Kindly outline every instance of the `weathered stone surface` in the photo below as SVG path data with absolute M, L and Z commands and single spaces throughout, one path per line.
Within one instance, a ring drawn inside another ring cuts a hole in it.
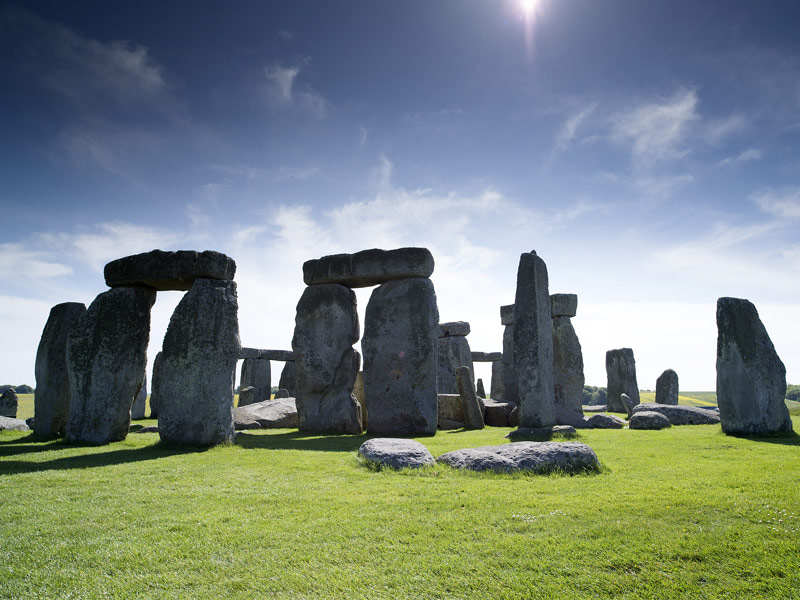
M 671 427 L 671 422 L 666 416 L 658 412 L 642 410 L 635 413 L 629 418 L 629 428 L 643 430 L 658 430 Z
M 548 473 L 554 471 L 562 471 L 568 473 L 576 473 L 599 470 L 599 462 L 593 450 L 585 444 L 578 442 L 515 442 L 502 445 L 459 450 L 439 456 L 437 460 L 453 467 L 478 471 L 488 471 L 509 472 L 519 470 L 525 470 L 537 473 Z
M 543 260 L 533 252 L 521 254 L 517 275 L 517 283 L 514 310 L 514 322 L 513 363 L 517 381 L 520 425 L 524 427 L 547 427 L 555 424 L 553 357 L 553 334 L 547 269 Z
M 582 413 L 582 393 L 585 382 L 584 369 L 581 346 L 569 317 L 563 316 L 557 316 L 552 319 L 554 399 L 556 409 L 578 413 Z
M 580 428 L 591 428 L 586 418 L 580 413 L 575 412 L 556 407 L 556 420 L 558 425 L 568 425 L 577 429 Z
M 498 427 L 511 427 L 510 418 L 511 412 L 518 406 L 514 403 L 500 401 L 484 400 L 483 405 L 484 421 L 487 426 Z
M 70 383 L 70 403 L 66 434 L 67 441 L 103 444 L 124 439 L 129 432 L 131 404 L 144 376 L 146 365 L 146 353 L 149 340 L 150 312 L 156 297 L 156 290 L 145 286 L 116 287 L 97 296 L 84 314 L 75 322 L 68 335 L 66 359 Z
M 0 395 L 0 416 L 11 418 L 16 418 L 18 407 L 18 397 L 14 388 L 9 388 Z
M 587 418 L 587 424 L 592 428 L 599 428 L 620 429 L 626 426 L 628 424 L 625 420 L 613 415 L 598 413 Z
M 283 350 L 261 349 L 246 347 L 242 349 L 239 358 L 240 360 L 249 359 L 261 359 L 285 362 L 294 360 L 294 353 L 289 350 Z
M 509 415 L 509 427 L 519 427 L 519 408 L 517 404 L 513 402 L 514 407 Z
M 51 309 L 41 337 L 36 356 L 35 369 L 36 382 L 34 402 L 35 425 L 34 430 L 39 437 L 59 437 L 65 434 L 69 410 L 70 390 L 66 356 L 67 337 L 71 328 L 85 312 L 87 307 L 82 303 L 69 302 L 56 305 Z
M 232 411 L 235 430 L 262 428 L 266 429 L 273 428 L 297 428 L 299 424 L 298 412 L 294 398 L 277 398 L 272 400 L 267 400 L 236 408 Z
M 238 406 L 244 406 L 258 402 L 262 402 L 270 399 L 271 393 L 271 368 L 269 359 L 257 358 L 259 359 L 244 359 L 242 363 L 240 379 L 240 389 Z
M 363 429 L 367 429 L 368 420 L 368 416 L 365 399 L 363 371 L 359 371 L 354 382 L 353 391 L 353 395 L 360 406 L 361 412 L 362 425 Z
M 238 303 L 235 282 L 198 278 L 177 306 L 171 318 L 163 343 L 160 371 L 163 380 L 160 384 L 159 436 L 163 441 L 198 446 L 208 446 L 233 440 L 235 434 L 232 416 L 234 389 L 235 367 L 241 350 L 238 323 Z
M 633 401 L 627 394 L 623 393 L 624 394 L 620 394 L 620 401 L 628 418 L 633 414 L 633 410 L 636 405 Z
M 525 439 L 532 439 L 540 441 L 549 440 L 556 436 L 569 437 L 574 437 L 577 433 L 574 427 L 567 425 L 556 425 L 547 427 L 537 427 L 533 428 L 527 427 L 521 427 L 508 433 L 505 437 L 513 441 Z
M 492 371 L 490 387 L 490 398 L 498 400 L 505 400 L 504 365 L 502 361 L 494 361 L 492 364 Z
M 550 296 L 551 302 L 551 315 L 553 318 L 560 317 L 575 317 L 577 312 L 578 298 L 576 294 L 553 294 Z
M 483 429 L 485 425 L 482 408 L 477 397 L 474 386 L 471 369 L 465 366 L 461 366 L 456 369 L 456 376 L 458 389 L 461 400 L 464 407 L 465 423 L 469 429 Z
M 679 398 L 679 379 L 677 373 L 671 369 L 666 369 L 658 378 L 656 384 L 656 389 L 655 400 L 657 404 L 677 405 Z
M 473 367 L 472 356 L 467 338 L 463 336 L 457 336 L 455 337 L 439 337 L 437 342 L 438 346 L 437 356 L 438 360 L 437 381 L 439 393 L 457 393 L 456 370 L 458 366 L 468 366 L 472 371 Z
M 513 324 L 514 320 L 514 305 L 513 304 L 509 305 L 504 305 L 500 307 L 501 324 L 505 326 Z
M 479 398 L 486 398 L 485 388 L 484 387 L 483 380 L 480 378 L 478 378 L 476 384 L 476 394 L 477 394 Z
M 470 334 L 470 325 L 468 322 L 460 321 L 455 322 L 439 323 L 439 337 L 466 336 Z
M 362 346 L 365 357 L 364 373 L 365 395 L 369 418 L 369 431 L 373 433 L 394 434 L 411 434 L 434 433 L 437 425 L 437 381 L 438 311 L 433 283 L 428 279 L 412 278 L 387 282 L 373 291 L 366 310 L 365 329 Z
M 642 403 L 633 408 L 633 413 L 636 414 L 642 411 L 648 411 L 657 412 L 667 417 L 673 425 L 690 425 L 713 424 L 720 423 L 720 416 L 717 412 L 693 406 L 680 405 L 676 406 L 652 403 Z
M 14 418 L 0 415 L 0 431 L 27 431 L 30 429 L 24 420 Z
M 288 398 L 292 397 L 288 390 L 286 389 L 280 389 L 274 394 L 274 399 Z
M 355 293 L 347 287 L 337 284 L 323 284 L 306 287 L 298 303 L 292 345 L 295 357 L 296 395 L 300 430 L 356 434 L 362 431 L 361 408 L 352 393 L 360 365 L 360 356 L 352 346 L 359 338 L 359 326 Z
M 605 412 L 608 410 L 605 404 L 599 405 L 584 405 L 583 410 L 584 413 L 589 412 L 593 413 L 600 412 Z
M 371 249 L 358 252 L 354 254 L 342 254 L 325 256 L 319 259 L 306 261 L 303 266 L 303 278 L 306 285 L 312 285 L 336 283 L 352 288 L 367 287 L 382 284 L 391 280 L 410 278 L 429 278 L 434 269 L 434 259 L 428 249 L 408 247 L 391 250 Z
M 420 443 L 412 440 L 389 438 L 375 438 L 366 441 L 359 447 L 359 454 L 367 461 L 374 464 L 395 469 L 408 468 L 418 468 L 437 464 L 428 450 Z
M 126 286 L 139 284 L 146 285 L 161 291 L 173 290 L 184 291 L 189 290 L 197 278 L 206 278 L 220 280 L 233 280 L 236 268 L 234 260 L 224 254 L 213 251 L 198 252 L 185 250 L 172 252 L 153 250 L 153 251 L 121 258 L 106 264 L 104 271 L 106 284 L 110 287 Z
M 792 422 L 785 403 L 786 385 L 786 370 L 775 349 L 754 305 L 746 299 L 718 298 L 716 315 L 718 332 L 717 347 L 717 398 L 723 432 L 731 434 L 766 434 L 792 431 Z
M 459 394 L 451 394 L 438 394 L 437 398 L 438 408 L 438 427 L 442 430 L 442 421 L 458 422 L 463 424 L 466 420 L 463 403 Z
M 619 395 L 626 393 L 637 406 L 640 402 L 639 390 L 636 375 L 635 361 L 632 349 L 626 348 L 606 351 L 607 389 L 608 394 L 607 401 L 608 410 L 612 412 L 626 412 Z
M 518 402 L 518 385 L 516 373 L 514 366 L 514 328 L 513 323 L 505 326 L 503 337 L 503 354 L 502 367 L 504 386 L 504 394 L 503 398 L 507 401 Z
M 161 389 L 161 383 L 165 380 L 161 373 L 162 357 L 164 356 L 160 350 L 155 356 L 153 364 L 152 377 L 150 395 L 150 418 L 158 418 L 160 410 L 162 394 Z
M 145 418 L 147 395 L 147 378 L 145 372 L 141 385 L 134 398 L 131 408 L 131 420 L 140 420 Z
M 296 397 L 296 376 L 295 363 L 293 360 L 285 362 L 283 369 L 280 376 L 279 384 L 279 388 L 289 390 L 289 397 Z
M 491 362 L 502 361 L 503 357 L 502 352 L 480 352 L 472 351 L 472 362 Z

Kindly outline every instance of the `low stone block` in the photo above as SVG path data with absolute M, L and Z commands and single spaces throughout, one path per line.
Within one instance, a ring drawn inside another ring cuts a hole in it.
M 14 388 L 9 388 L 0 395 L 0 416 L 15 419 L 17 414 L 18 406 L 18 397 Z
M 26 422 L 26 421 L 14 418 L 4 416 L 0 416 L 0 431 L 27 431 L 30 429 Z
M 247 347 L 243 347 L 241 352 L 239 358 L 243 360 L 248 359 L 262 359 L 286 362 L 295 360 L 293 351 L 287 350 L 282 350 L 260 349 Z
M 550 296 L 551 302 L 551 317 L 574 317 L 577 313 L 578 298 L 577 294 L 553 294 Z
M 234 426 L 236 430 L 252 429 L 289 428 L 299 428 L 298 412 L 294 398 L 281 398 L 254 403 L 233 409 Z
M 154 251 L 121 258 L 108 263 L 104 270 L 106 284 L 110 287 L 124 286 L 141 284 L 163 291 L 171 290 L 186 291 L 190 289 L 197 278 L 224 280 L 233 280 L 236 269 L 235 261 L 222 253 L 211 251 L 200 252 L 187 250 L 175 251 L 152 250 Z
M 627 425 L 626 421 L 614 415 L 610 415 L 601 413 L 597 413 L 587 418 L 587 424 L 592 428 L 615 429 L 621 429 Z
M 439 323 L 439 337 L 466 336 L 470 334 L 470 325 L 468 322 L 460 321 L 455 322 Z
M 518 406 L 514 403 L 508 402 L 501 402 L 490 400 L 484 400 L 484 420 L 486 425 L 494 427 L 511 427 L 510 418 L 511 412 Z
M 666 416 L 660 413 L 652 411 L 643 410 L 637 412 L 629 418 L 629 429 L 648 430 L 658 430 L 671 427 L 671 422 Z
M 513 441 L 523 439 L 549 440 L 556 436 L 571 437 L 577 435 L 575 428 L 568 425 L 555 425 L 546 427 L 520 427 L 513 431 L 508 433 L 505 437 Z
M 418 442 L 406 439 L 384 438 L 375 438 L 366 441 L 361 445 L 358 452 L 367 462 L 395 469 L 410 468 L 417 468 L 435 465 L 435 460 L 425 446 Z
M 593 472 L 599 470 L 599 462 L 595 453 L 588 445 L 578 442 L 515 442 L 502 445 L 459 450 L 441 455 L 437 460 L 456 468 L 480 471 L 510 472 L 521 470 L 544 474 L 555 471 L 567 473 Z
M 643 403 L 636 406 L 633 410 L 634 414 L 644 411 L 648 411 L 657 412 L 666 416 L 673 425 L 687 425 L 716 424 L 720 423 L 720 416 L 718 412 L 692 406 L 682 405 L 677 406 L 651 403 Z
M 429 278 L 434 270 L 434 260 L 430 251 L 424 248 L 409 247 L 391 250 L 371 249 L 351 254 L 331 255 L 305 262 L 303 266 L 303 278 L 306 285 L 336 283 L 352 288 L 368 287 L 382 284 L 391 280 L 409 278 Z

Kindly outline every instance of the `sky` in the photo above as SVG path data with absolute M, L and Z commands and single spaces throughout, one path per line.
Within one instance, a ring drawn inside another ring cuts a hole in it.
M 753 301 L 787 370 L 788 383 L 800 383 L 800 40 L 800 5 L 794 1 L 686 0 L 524 0 L 170 1 L 26 0 L 0 3 L 0 282 L 0 383 L 33 384 L 36 349 L 51 306 L 71 300 L 88 304 L 106 288 L 102 266 L 116 258 L 150 250 L 220 250 L 236 260 L 241 344 L 259 348 L 290 349 L 305 260 L 369 248 L 428 247 L 435 257 L 434 281 L 441 321 L 469 321 L 472 350 L 501 351 L 500 305 L 513 303 L 519 254 L 535 250 L 548 266 L 550 293 L 578 293 L 578 314 L 572 321 L 582 345 L 587 384 L 606 385 L 605 351 L 625 346 L 634 349 L 640 389 L 654 389 L 656 379 L 667 367 L 677 371 L 682 390 L 714 390 L 716 378 L 716 299 L 725 295 Z M 164 292 L 153 309 L 149 358 L 151 364 L 181 293 Z M 357 291 L 362 330 L 370 289 Z M 488 364 L 475 368 L 489 388 Z

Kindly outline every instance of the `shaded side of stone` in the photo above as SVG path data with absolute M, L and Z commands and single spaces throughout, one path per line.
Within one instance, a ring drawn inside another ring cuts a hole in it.
M 480 378 L 478 378 L 476 384 L 476 392 L 478 397 L 481 398 L 486 398 L 486 395 L 483 380 Z
M 243 360 L 246 359 L 264 359 L 285 362 L 294 360 L 294 355 L 292 351 L 286 350 L 256 349 L 258 348 L 243 347 L 239 358 Z
M 578 301 L 578 296 L 575 294 L 551 294 L 551 316 L 555 318 L 558 317 L 576 317 Z
M 518 402 L 518 385 L 516 373 L 514 366 L 514 328 L 513 323 L 505 326 L 503 337 L 503 351 L 502 370 L 504 383 L 503 388 L 504 394 L 503 398 L 507 401 Z
M 500 307 L 501 324 L 505 326 L 508 325 L 512 325 L 514 321 L 514 305 L 512 304 L 510 305 L 504 305 Z
M 296 397 L 296 379 L 295 362 L 293 361 L 286 361 L 280 375 L 279 388 L 288 390 L 290 397 Z
M 434 260 L 430 251 L 424 248 L 407 247 L 393 250 L 371 249 L 352 254 L 329 255 L 319 259 L 307 261 L 303 266 L 303 277 L 306 285 L 312 285 L 336 283 L 352 288 L 367 287 L 381 284 L 391 280 L 410 278 L 429 278 L 434 269 Z
M 472 351 L 472 362 L 491 362 L 502 361 L 503 357 L 502 352 L 482 352 Z
M 259 359 L 244 359 L 242 362 L 240 380 L 240 390 L 238 406 L 244 406 L 258 402 L 262 402 L 271 398 L 271 368 L 269 359 L 257 358 Z M 245 388 L 251 388 L 246 391 Z
M 171 251 L 154 250 L 150 252 L 130 256 L 115 260 L 106 265 L 104 271 L 106 283 L 109 287 L 115 287 L 142 284 L 160 291 L 173 290 L 184 291 L 189 290 L 197 278 L 207 278 L 221 280 L 233 280 L 236 268 L 235 261 L 222 253 L 211 251 L 198 252 L 185 250 Z
M 456 376 L 459 395 L 464 408 L 465 422 L 468 429 L 484 429 L 484 418 L 482 409 L 475 391 L 471 369 L 465 366 L 461 366 L 456 369 Z
M 569 317 L 565 316 L 557 316 L 552 319 L 553 353 L 554 397 L 556 409 L 578 413 L 582 413 L 582 393 L 585 382 L 582 350 L 579 340 Z
M 459 394 L 446 393 L 448 394 L 438 394 L 438 428 L 443 429 L 442 422 L 455 422 L 460 423 L 459 427 L 463 426 L 466 420 L 463 403 Z
M 9 388 L 0 395 L 0 415 L 7 418 L 16 419 L 18 408 L 18 397 L 14 388 Z
M 513 403 L 500 401 L 484 400 L 484 421 L 487 426 L 498 427 L 511 427 L 510 416 L 517 405 Z
M 656 385 L 655 402 L 658 404 L 677 405 L 679 400 L 679 379 L 677 373 L 671 369 L 667 369 L 657 378 Z
M 472 372 L 473 366 L 472 355 L 467 338 L 462 336 L 454 337 L 439 337 L 437 342 L 438 346 L 438 367 L 437 376 L 439 393 L 457 393 L 456 370 L 459 366 L 468 366 Z
M 463 321 L 457 321 L 455 322 L 439 323 L 439 337 L 462 336 L 467 336 L 470 332 L 470 323 Z
M 151 383 L 150 398 L 150 418 L 158 418 L 160 410 L 162 394 L 161 389 L 161 384 L 164 380 L 164 377 L 161 373 L 162 357 L 164 356 L 160 350 L 154 358 Z
M 492 364 L 492 368 L 490 388 L 490 398 L 497 400 L 504 400 L 506 395 L 505 388 L 504 365 L 502 361 L 494 361 Z
M 607 385 L 607 402 L 608 410 L 612 412 L 626 412 L 619 396 L 625 392 L 637 406 L 640 402 L 639 390 L 636 375 L 636 368 L 633 350 L 629 348 L 607 350 L 606 357 Z
M 146 373 L 136 394 L 131 409 L 131 420 L 140 420 L 145 418 L 147 395 L 147 378 Z

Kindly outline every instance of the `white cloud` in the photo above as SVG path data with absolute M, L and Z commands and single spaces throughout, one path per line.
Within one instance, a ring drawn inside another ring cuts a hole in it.
M 309 85 L 298 85 L 296 81 L 301 72 L 301 66 L 294 66 L 286 67 L 280 64 L 274 64 L 263 69 L 267 85 L 267 100 L 271 108 L 283 108 L 294 107 L 312 114 L 319 119 L 325 118 L 328 108 L 328 101 L 318 92 Z
M 765 212 L 781 219 L 793 219 L 800 218 L 800 188 L 788 188 L 778 191 L 768 190 L 760 193 L 754 196 L 754 200 L 758 207 Z
M 569 146 L 572 141 L 575 137 L 579 128 L 594 112 L 597 107 L 597 103 L 592 103 L 582 108 L 576 113 L 572 115 L 565 121 L 556 137 L 556 144 L 559 149 L 564 149 Z
M 718 166 L 725 167 L 732 166 L 747 162 L 758 160 L 762 159 L 763 153 L 760 149 L 748 148 L 740 153 L 739 155 L 732 157 L 728 157 L 718 162 Z
M 0 248 L 0 277 L 7 281 L 18 280 L 31 280 L 46 279 L 73 274 L 73 269 L 68 265 L 58 261 L 55 256 L 51 256 L 44 251 L 26 246 L 20 243 L 1 243 Z
M 741 115 L 733 115 L 723 119 L 713 120 L 706 125 L 705 137 L 706 141 L 715 144 L 719 143 L 729 136 L 746 130 L 748 126 L 747 120 Z
M 270 172 L 270 179 L 274 181 L 280 181 L 293 180 L 298 181 L 311 179 L 318 176 L 320 171 L 318 167 L 296 167 L 282 166 Z

